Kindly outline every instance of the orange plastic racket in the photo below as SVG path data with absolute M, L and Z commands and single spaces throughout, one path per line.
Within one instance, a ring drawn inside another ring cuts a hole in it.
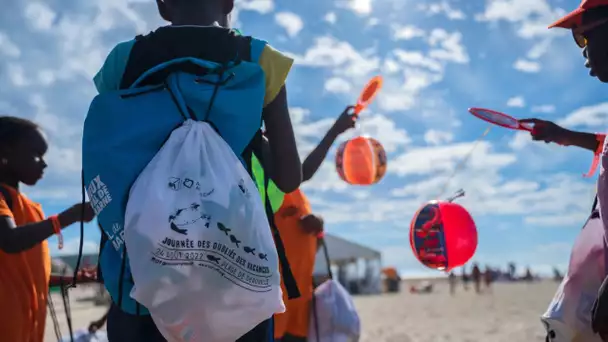
M 373 100 L 377 94 L 380 89 L 381 89 L 383 84 L 383 80 L 382 76 L 375 76 L 370 80 L 364 88 L 360 95 L 354 110 L 354 114 L 357 115 L 369 105 Z

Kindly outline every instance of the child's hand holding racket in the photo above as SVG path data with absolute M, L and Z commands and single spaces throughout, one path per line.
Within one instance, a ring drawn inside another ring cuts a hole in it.
M 556 143 L 562 145 L 567 145 L 567 143 L 570 131 L 550 121 L 533 118 L 523 119 L 519 120 L 520 123 L 527 124 L 532 124 L 535 126 L 531 132 L 532 139 L 536 141 L 543 141 L 546 143 Z
M 350 129 L 354 128 L 355 126 L 357 116 L 354 112 L 355 106 L 348 106 L 340 115 L 333 125 L 331 129 L 332 133 L 336 135 L 336 136 L 341 134 Z

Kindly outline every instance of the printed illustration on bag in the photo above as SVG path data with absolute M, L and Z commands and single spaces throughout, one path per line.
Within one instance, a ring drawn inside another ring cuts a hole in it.
M 240 179 L 238 186 L 241 191 L 246 198 L 249 198 L 250 196 L 249 190 L 246 188 L 245 184 L 244 179 Z
M 186 178 L 182 179 L 174 177 L 169 180 L 168 186 L 171 190 L 182 191 L 189 189 L 198 192 L 197 197 L 201 200 L 177 209 L 169 215 L 168 219 L 170 230 L 184 236 L 183 240 L 168 236 L 158 243 L 152 258 L 152 262 L 165 266 L 196 267 L 205 267 L 215 270 L 222 276 L 236 285 L 254 292 L 267 292 L 272 290 L 270 282 L 273 275 L 268 264 L 268 254 L 257 246 L 245 243 L 238 233 L 243 231 L 243 227 L 232 227 L 224 222 L 220 222 L 219 217 L 231 217 L 233 212 L 208 197 L 213 191 L 202 192 L 199 183 Z M 231 201 L 242 201 L 243 195 L 248 198 L 249 192 L 242 180 L 231 189 Z M 209 236 L 208 240 L 185 238 L 190 235 L 195 236 Z M 245 206 L 243 214 L 247 216 L 251 214 L 251 208 Z M 213 233 L 212 226 L 221 234 Z M 213 217 L 205 212 L 213 213 Z M 204 233 L 208 229 L 209 234 Z
M 169 221 L 171 230 L 183 235 L 187 235 L 187 229 L 183 228 L 184 227 L 192 225 L 196 223 L 200 220 L 205 220 L 204 223 L 205 228 L 209 228 L 210 222 L 211 217 L 201 212 L 201 205 L 197 203 L 192 203 L 189 207 L 177 209 L 174 214 L 169 216 Z

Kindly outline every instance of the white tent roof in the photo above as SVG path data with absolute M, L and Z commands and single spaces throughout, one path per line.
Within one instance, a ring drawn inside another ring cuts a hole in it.
M 330 234 L 325 234 L 324 240 L 327 245 L 329 256 L 331 263 L 349 262 L 353 259 L 381 259 L 381 253 L 368 247 L 358 244 Z M 327 270 L 323 248 L 320 248 L 316 256 L 315 265 L 315 270 Z

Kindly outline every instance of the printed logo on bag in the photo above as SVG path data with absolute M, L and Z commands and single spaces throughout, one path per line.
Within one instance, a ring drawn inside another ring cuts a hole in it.
M 114 223 L 112 226 L 112 235 L 108 234 L 108 238 L 112 243 L 112 244 L 116 251 L 119 251 L 120 249 L 124 244 L 124 230 L 122 225 L 118 223 Z
M 89 184 L 87 187 L 87 192 L 93 209 L 97 216 L 112 200 L 111 195 L 106 185 L 101 180 L 98 174 Z
M 191 225 L 201 220 L 205 220 L 204 223 L 205 228 L 209 228 L 211 216 L 204 214 L 200 211 L 201 205 L 197 203 L 192 203 L 189 207 L 177 209 L 175 213 L 169 216 L 169 221 L 171 230 L 183 235 L 187 235 L 187 229 L 183 228 L 183 227 Z
M 185 178 L 182 180 L 181 178 L 177 177 L 171 177 L 168 179 L 168 183 L 167 185 L 170 189 L 175 191 L 179 191 L 183 189 L 193 189 L 200 190 L 200 183 L 189 178 Z
M 183 189 L 193 189 L 200 190 L 200 183 L 192 180 L 188 178 L 183 179 L 176 177 L 170 177 L 167 184 L 168 188 L 174 191 L 179 191 Z M 214 187 L 212 189 L 206 192 L 202 192 L 201 195 L 203 197 L 207 197 L 214 193 Z
M 152 257 L 153 262 L 166 266 L 193 266 L 206 267 L 214 270 L 230 281 L 253 292 L 267 292 L 272 290 L 270 282 L 272 275 L 271 269 L 266 264 L 268 260 L 268 254 L 256 247 L 245 245 L 232 229 L 221 222 L 217 222 L 215 226 L 225 237 L 226 241 L 217 241 L 186 239 L 175 239 L 167 237 L 159 243 Z M 187 235 L 187 229 L 182 228 L 203 221 L 205 228 L 210 228 L 211 216 L 200 213 L 201 204 L 193 204 L 186 208 L 179 209 L 170 218 L 172 230 L 182 235 Z

